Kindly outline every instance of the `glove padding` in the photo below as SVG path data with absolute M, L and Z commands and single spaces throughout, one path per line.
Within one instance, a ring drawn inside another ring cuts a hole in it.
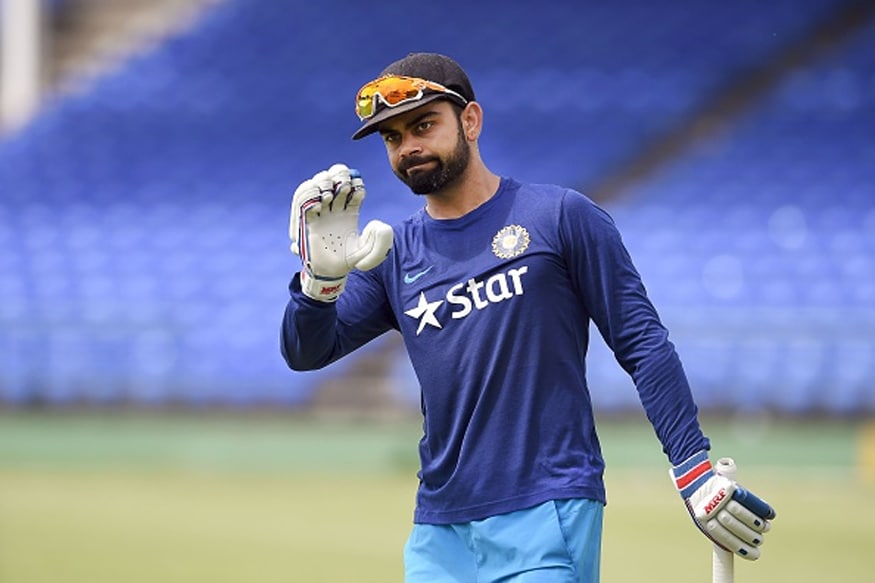
M 349 272 L 354 268 L 364 271 L 374 268 L 385 259 L 393 244 L 393 232 L 390 226 L 380 221 L 370 221 L 360 235 L 358 228 L 360 208 L 366 192 L 359 173 L 342 164 L 335 164 L 327 171 L 320 172 L 299 185 L 293 196 L 289 229 L 292 252 L 300 256 L 303 264 L 301 279 L 302 290 L 308 297 L 325 302 L 334 302 L 344 290 Z
M 670 474 L 685 503 L 690 514 L 698 528 L 717 545 L 748 560 L 755 560 L 760 557 L 764 534 L 770 530 L 770 520 L 776 517 L 774 509 L 767 503 L 730 479 L 715 473 L 705 451 L 700 451 L 682 463 L 672 468 Z

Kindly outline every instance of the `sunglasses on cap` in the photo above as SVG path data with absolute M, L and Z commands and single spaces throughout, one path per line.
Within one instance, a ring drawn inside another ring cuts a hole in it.
M 415 77 L 399 76 L 390 75 L 379 78 L 364 85 L 358 92 L 356 98 L 356 113 L 362 121 L 369 119 L 376 113 L 377 98 L 386 106 L 393 107 L 418 100 L 427 94 L 447 94 L 456 97 L 466 104 L 467 100 L 460 94 L 438 83 Z

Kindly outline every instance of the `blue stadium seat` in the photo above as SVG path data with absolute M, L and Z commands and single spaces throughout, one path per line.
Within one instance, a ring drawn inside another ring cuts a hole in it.
M 398 221 L 422 204 L 392 177 L 379 144 L 349 141 L 356 124 L 350 99 L 361 82 L 409 50 L 451 49 L 470 74 L 486 111 L 486 131 L 480 147 L 491 168 L 525 180 L 559 182 L 586 191 L 652 140 L 684 120 L 734 79 L 805 35 L 843 4 L 828 0 L 688 4 L 683 2 L 546 3 L 537 10 L 514 3 L 463 3 L 469 18 L 459 22 L 446 2 L 416 7 L 430 27 L 409 27 L 407 16 L 388 6 L 325 2 L 288 7 L 270 0 L 231 0 L 219 4 L 192 29 L 134 57 L 83 93 L 56 100 L 23 132 L 0 142 L 0 399 L 16 402 L 32 400 L 250 405 L 261 402 L 304 403 L 321 380 L 346 369 L 343 364 L 313 373 L 288 372 L 278 353 L 278 329 L 289 279 L 297 267 L 285 236 L 290 195 L 296 182 L 335 161 L 348 161 L 365 172 L 369 192 L 364 217 Z M 608 209 L 614 215 L 658 305 L 682 325 L 676 337 L 705 406 L 809 408 L 814 389 L 834 376 L 838 326 L 801 320 L 785 334 L 816 325 L 822 337 L 816 356 L 788 373 L 780 355 L 789 353 L 787 337 L 771 338 L 760 347 L 746 344 L 764 320 L 762 309 L 778 308 L 791 315 L 826 308 L 865 327 L 874 296 L 875 213 L 871 197 L 875 159 L 870 130 L 875 111 L 864 90 L 875 63 L 867 46 L 871 29 L 814 68 L 800 70 L 725 137 L 710 141 L 675 161 Z M 637 397 L 611 355 L 595 342 L 589 370 L 595 398 L 610 408 L 628 407 Z M 854 357 L 836 399 L 822 404 L 842 410 L 872 401 L 873 359 Z M 722 337 L 684 313 L 720 319 L 732 332 Z M 790 373 L 803 392 L 777 396 L 769 389 Z

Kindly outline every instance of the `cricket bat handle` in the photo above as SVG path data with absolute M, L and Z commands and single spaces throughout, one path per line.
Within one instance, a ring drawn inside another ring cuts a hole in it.
M 734 554 L 730 551 L 725 550 L 715 544 L 712 551 L 712 579 L 713 583 L 734 583 Z M 725 457 L 718 460 L 715 469 L 716 473 L 729 479 L 735 481 L 737 468 L 732 458 Z

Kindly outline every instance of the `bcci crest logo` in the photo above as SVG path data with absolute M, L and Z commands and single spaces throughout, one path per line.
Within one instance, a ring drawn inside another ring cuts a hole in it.
M 530 237 L 528 231 L 523 227 L 519 225 L 509 225 L 499 230 L 493 238 L 492 243 L 492 250 L 495 255 L 502 259 L 509 259 L 517 256 L 523 253 L 528 247 L 530 243 Z

